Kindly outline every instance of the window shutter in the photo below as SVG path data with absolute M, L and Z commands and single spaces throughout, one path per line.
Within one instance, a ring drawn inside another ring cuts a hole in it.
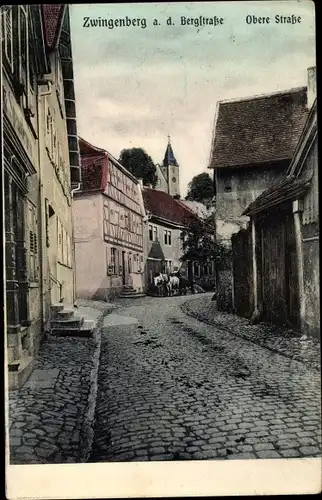
M 33 254 L 34 252 L 34 234 L 32 230 L 30 228 L 29 235 L 29 245 L 30 253 Z

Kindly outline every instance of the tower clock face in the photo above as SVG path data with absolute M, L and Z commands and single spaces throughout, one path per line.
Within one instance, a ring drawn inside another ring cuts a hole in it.
M 172 180 L 173 183 L 177 182 L 176 181 L 176 177 L 173 177 Z

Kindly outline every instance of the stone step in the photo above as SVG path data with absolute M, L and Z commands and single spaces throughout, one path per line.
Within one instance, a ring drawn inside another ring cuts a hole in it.
M 60 304 L 53 304 L 50 306 L 52 314 L 56 314 L 61 311 L 65 308 L 65 305 L 62 303 L 58 303 Z
M 129 293 L 124 294 L 122 291 L 119 296 L 121 298 L 136 298 L 145 297 L 145 294 L 140 292 L 132 293 L 127 294 Z
M 53 329 L 51 333 L 54 335 L 64 337 L 85 337 L 87 338 L 92 336 L 95 328 L 95 322 L 92 320 L 84 320 L 84 322 L 81 327 L 77 329 L 69 328 L 64 328 Z
M 72 318 L 62 319 L 58 318 L 54 318 L 51 322 L 51 328 L 54 329 L 78 329 L 83 325 L 84 321 L 84 317 L 82 316 L 78 316 L 74 315 Z
M 21 358 L 13 361 L 8 365 L 8 381 L 10 390 L 15 390 L 20 388 L 26 381 L 30 375 L 33 369 L 34 365 L 34 358 L 30 356 L 22 356 Z
M 72 309 L 70 309 L 64 308 L 64 309 L 57 312 L 55 316 L 55 318 L 64 319 L 70 319 L 74 317 L 76 310 Z

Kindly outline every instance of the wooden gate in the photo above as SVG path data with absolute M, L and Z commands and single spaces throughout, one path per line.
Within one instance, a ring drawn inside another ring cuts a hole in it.
M 286 324 L 295 328 L 299 327 L 299 312 L 300 308 L 299 297 L 297 263 L 297 259 L 294 228 L 294 221 L 292 211 L 280 210 L 277 214 L 272 214 L 262 221 L 261 230 L 261 292 L 262 298 L 263 318 L 271 323 Z
M 232 236 L 233 275 L 234 299 L 234 308 L 236 313 L 245 317 L 251 317 L 253 310 L 253 289 L 252 282 L 253 278 L 252 259 L 252 243 L 251 232 L 250 228 L 245 230 L 241 230 L 236 234 Z

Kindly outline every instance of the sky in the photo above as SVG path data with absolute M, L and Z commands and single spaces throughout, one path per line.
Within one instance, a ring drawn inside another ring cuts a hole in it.
M 162 163 L 169 135 L 176 158 L 180 166 L 180 179 L 181 195 L 185 196 L 188 184 L 194 176 L 206 171 L 212 175 L 208 167 L 217 101 L 280 91 L 307 85 L 307 67 L 315 65 L 315 22 L 314 3 L 308 0 L 259 1 L 174 3 L 89 4 L 71 5 L 70 10 L 78 134 L 96 146 L 106 149 L 117 158 L 123 148 L 143 147 L 156 163 Z M 84 27 L 84 18 L 116 20 L 127 17 L 131 19 L 146 19 L 147 27 Z M 201 16 L 223 18 L 223 25 L 198 27 L 191 25 L 181 25 L 181 17 L 196 18 Z M 290 16 L 302 17 L 300 24 L 275 24 L 275 15 Z M 270 17 L 270 24 L 246 24 L 246 16 Z M 167 26 L 169 16 L 173 24 Z M 159 26 L 152 25 L 155 18 Z

